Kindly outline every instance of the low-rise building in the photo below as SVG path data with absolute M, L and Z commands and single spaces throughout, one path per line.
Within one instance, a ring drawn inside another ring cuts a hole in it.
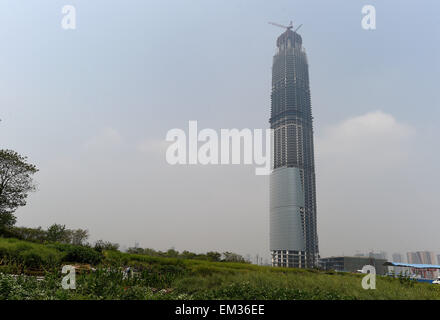
M 383 265 L 388 261 L 385 259 L 378 259 L 370 257 L 350 256 L 338 256 L 336 257 L 331 257 L 323 258 L 319 259 L 319 265 L 321 269 L 327 270 L 331 270 L 345 272 L 356 272 L 362 269 L 365 265 L 369 265 L 374 266 L 376 270 L 376 274 L 381 275 L 385 275 L 389 269 Z

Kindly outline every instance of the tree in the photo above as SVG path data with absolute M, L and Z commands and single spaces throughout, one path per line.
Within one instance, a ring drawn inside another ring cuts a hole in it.
M 179 252 L 177 251 L 173 248 L 172 248 L 168 250 L 167 251 L 165 254 L 166 257 L 177 258 L 179 256 Z
M 47 240 L 47 231 L 42 229 L 41 227 L 35 228 L 17 227 L 13 227 L 15 228 L 11 228 L 11 236 L 12 236 L 16 238 L 28 241 L 30 241 L 42 243 Z
M 218 262 L 221 261 L 221 253 L 215 252 L 210 251 L 209 253 L 208 251 L 206 255 L 209 260 L 212 261 Z
M 185 259 L 195 259 L 199 256 L 196 253 L 190 252 L 186 250 L 184 251 L 180 254 L 180 258 L 181 257 Z
M 131 254 L 145 254 L 144 249 L 137 247 L 131 247 L 127 249 L 127 252 Z
M 95 244 L 94 249 L 100 252 L 105 251 L 103 250 L 118 251 L 119 248 L 119 244 L 115 243 L 110 243 L 112 242 L 102 240 L 98 240 Z
M 48 241 L 55 242 L 71 243 L 69 238 L 70 234 L 69 230 L 67 230 L 65 225 L 56 224 L 52 224 L 47 230 L 47 237 Z
M 16 218 L 12 213 L 6 212 L 1 213 L 0 211 L 0 231 L 3 229 L 9 229 L 13 227 L 16 222 Z
M 88 230 L 81 229 L 78 229 L 74 230 L 69 230 L 70 234 L 70 239 L 72 244 L 75 245 L 83 245 L 88 238 L 89 237 L 89 233 Z
M 235 253 L 229 252 L 224 252 L 223 254 L 224 258 L 223 261 L 228 262 L 235 262 L 246 263 L 246 260 L 240 255 Z
M 27 196 L 29 192 L 35 191 L 35 185 L 33 184 L 32 175 L 36 173 L 38 170 L 36 166 L 27 162 L 27 157 L 22 156 L 15 151 L 2 149 L 0 152 L 0 229 L 9 228 L 15 224 L 16 218 L 13 213 L 15 212 L 18 207 L 26 205 Z

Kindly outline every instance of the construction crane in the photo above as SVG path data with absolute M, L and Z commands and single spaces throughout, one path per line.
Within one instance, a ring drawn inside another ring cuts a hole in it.
M 272 22 L 268 22 L 269 24 L 280 27 L 286 29 L 292 29 L 293 27 L 293 23 L 291 20 L 290 23 L 288 26 L 286 26 Z
M 291 20 L 290 23 L 288 26 L 286 26 L 276 23 L 272 22 L 268 22 L 269 24 L 279 27 L 289 30 L 291 30 L 293 27 L 293 23 Z M 302 25 L 302 24 L 298 26 L 294 31 L 295 33 Z

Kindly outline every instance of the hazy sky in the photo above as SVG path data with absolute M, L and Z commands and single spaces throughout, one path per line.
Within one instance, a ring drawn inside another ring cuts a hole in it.
M 129 246 L 137 242 L 144 247 L 198 251 L 225 250 L 268 257 L 269 236 L 268 177 L 255 175 L 253 166 L 170 166 L 165 162 L 166 132 L 173 128 L 187 129 L 189 120 L 197 120 L 200 128 L 267 128 L 270 108 L 271 66 L 277 36 L 284 31 L 266 22 L 304 24 L 300 30 L 309 60 L 315 135 L 319 238 L 321 255 L 352 254 L 356 251 L 385 250 L 389 253 L 416 250 L 440 251 L 439 212 L 439 113 L 440 33 L 438 16 L 440 1 L 326 1 L 224 1 L 191 0 L 181 1 L 40 0 L 36 1 L 1 0 L 0 8 L 0 148 L 11 148 L 29 157 L 41 169 L 36 178 L 39 190 L 29 198 L 28 205 L 17 211 L 18 225 L 46 227 L 55 222 L 74 228 L 89 228 L 92 241 L 101 238 Z M 361 28 L 362 5 L 375 5 L 377 29 L 368 31 Z M 61 7 L 68 4 L 76 6 L 77 30 L 63 30 Z

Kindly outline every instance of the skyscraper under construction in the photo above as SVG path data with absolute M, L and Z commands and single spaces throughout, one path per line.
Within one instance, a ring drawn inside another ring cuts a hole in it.
M 270 125 L 274 132 L 273 163 L 273 170 L 270 180 L 270 248 L 272 256 L 272 264 L 276 266 L 310 268 L 317 266 L 317 262 L 319 255 L 318 244 L 316 210 L 316 195 L 312 115 L 309 83 L 308 64 L 306 55 L 301 36 L 289 26 L 277 39 L 277 51 L 273 58 L 272 77 L 271 110 Z

